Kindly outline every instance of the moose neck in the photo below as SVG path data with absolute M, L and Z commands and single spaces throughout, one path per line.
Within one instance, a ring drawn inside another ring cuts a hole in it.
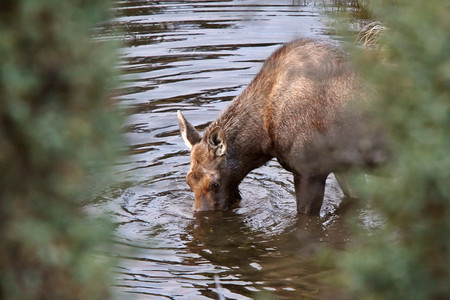
M 216 122 L 224 131 L 227 142 L 227 163 L 228 169 L 237 185 L 241 182 L 250 171 L 266 163 L 272 156 L 268 154 L 267 148 L 270 143 L 265 126 L 263 103 L 266 100 L 261 96 L 265 93 L 258 92 L 253 84 L 250 84 L 244 92 L 233 101 L 219 117 Z

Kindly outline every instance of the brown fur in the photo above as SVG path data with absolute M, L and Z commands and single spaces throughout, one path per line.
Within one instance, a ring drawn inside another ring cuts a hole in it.
M 355 165 L 365 165 L 376 164 L 384 158 L 379 141 L 378 132 L 367 126 L 363 116 L 348 109 L 348 103 L 358 95 L 356 76 L 347 62 L 345 55 L 339 48 L 327 41 L 307 39 L 300 39 L 287 44 L 276 51 L 269 57 L 256 77 L 249 85 L 221 114 L 218 118 L 205 132 L 202 138 L 179 112 L 180 129 L 187 145 L 192 148 L 191 155 L 191 168 L 186 180 L 195 194 L 194 210 L 224 209 L 232 206 L 240 199 L 238 185 L 250 171 L 264 164 L 272 157 L 276 157 L 282 166 L 293 173 L 297 199 L 297 209 L 300 213 L 318 214 L 322 204 L 325 180 L 329 173 L 343 171 Z M 349 193 L 342 184 L 344 192 Z

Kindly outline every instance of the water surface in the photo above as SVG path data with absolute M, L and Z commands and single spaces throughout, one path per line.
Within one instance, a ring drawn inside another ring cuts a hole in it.
M 180 109 L 197 128 L 205 128 L 251 80 L 259 70 L 264 60 L 281 44 L 300 37 L 339 38 L 330 35 L 315 1 L 117 1 L 117 18 L 113 25 L 124 31 L 120 68 L 123 73 L 123 86 L 120 90 L 119 104 L 127 113 L 124 138 L 129 150 L 117 166 L 117 183 L 90 204 L 91 208 L 106 211 L 114 216 L 116 248 L 114 255 L 119 258 L 115 288 L 120 298 L 155 299 L 217 299 L 223 297 L 230 299 L 252 299 L 266 296 L 274 299 L 337 298 L 337 290 L 319 280 L 334 271 L 320 268 L 311 261 L 322 244 L 344 250 L 349 238 L 344 222 L 344 213 L 336 211 L 343 196 L 332 176 L 328 179 L 325 200 L 320 218 L 297 215 L 292 175 L 273 161 L 249 174 L 240 187 L 243 197 L 240 208 L 225 212 L 193 214 L 193 195 L 185 182 L 185 176 L 189 169 L 189 153 L 179 134 L 176 112 Z M 105 35 L 114 34 L 106 29 Z

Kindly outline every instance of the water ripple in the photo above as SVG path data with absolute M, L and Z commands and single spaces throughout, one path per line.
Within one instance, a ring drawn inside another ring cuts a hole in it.
M 115 288 L 120 298 L 167 299 L 251 299 L 275 294 L 277 299 L 317 298 L 328 289 L 320 280 L 328 274 L 312 264 L 311 259 L 324 243 L 337 247 L 345 246 L 348 236 L 342 218 L 333 214 L 342 197 L 333 177 L 327 183 L 326 203 L 321 218 L 310 218 L 297 215 L 291 174 L 285 171 L 274 161 L 250 174 L 241 185 L 243 197 L 241 207 L 233 211 L 194 215 L 192 211 L 193 197 L 184 179 L 189 167 L 189 154 L 179 134 L 176 113 L 180 108 L 196 127 L 205 128 L 250 81 L 258 71 L 266 57 L 279 45 L 298 37 L 321 36 L 326 30 L 314 1 L 171 1 L 124 0 L 116 2 L 116 20 L 105 26 L 103 38 L 122 39 L 121 60 L 118 67 L 123 74 L 118 103 L 128 115 L 123 128 L 127 148 L 121 162 L 117 166 L 118 182 L 102 195 L 90 203 L 91 210 L 102 210 L 110 213 L 114 218 L 116 226 L 114 256 L 118 258 Z

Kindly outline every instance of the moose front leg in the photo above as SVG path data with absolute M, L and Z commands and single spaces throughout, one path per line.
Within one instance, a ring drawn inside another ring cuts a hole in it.
M 296 195 L 297 205 L 297 209 L 298 213 L 310 215 L 319 215 L 323 200 L 324 195 L 325 185 L 326 179 L 328 175 L 306 175 L 294 174 L 294 180 Z

